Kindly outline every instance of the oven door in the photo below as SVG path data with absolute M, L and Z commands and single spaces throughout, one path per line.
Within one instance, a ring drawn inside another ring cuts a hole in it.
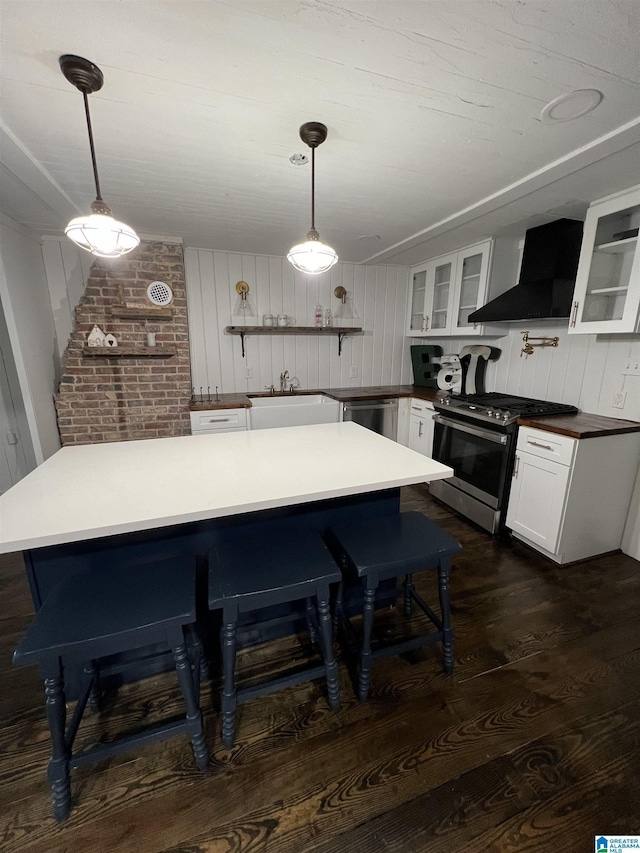
M 435 424 L 434 433 L 433 458 L 453 468 L 455 476 L 446 482 L 490 507 L 497 510 L 501 508 L 505 492 L 505 485 L 510 474 L 512 437 L 514 433 L 489 429 L 467 421 L 464 422 L 438 413 L 433 418 Z

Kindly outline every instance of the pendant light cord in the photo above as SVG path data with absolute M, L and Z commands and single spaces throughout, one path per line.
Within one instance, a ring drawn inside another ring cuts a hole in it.
M 311 229 L 315 231 L 315 145 L 311 149 L 312 180 L 311 195 Z
M 83 91 L 83 94 L 85 109 L 88 131 L 91 155 L 96 191 L 96 200 L 104 203 L 101 193 L 97 166 L 92 129 L 87 93 Z

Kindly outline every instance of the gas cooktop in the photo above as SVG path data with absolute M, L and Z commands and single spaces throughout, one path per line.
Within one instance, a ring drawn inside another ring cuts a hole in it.
M 507 426 L 514 423 L 519 417 L 524 417 L 560 414 L 574 414 L 579 411 L 575 406 L 503 394 L 498 392 L 490 392 L 481 394 L 466 395 L 462 394 L 442 398 L 434 402 L 434 408 L 444 412 L 449 411 L 456 416 L 493 423 L 497 425 Z

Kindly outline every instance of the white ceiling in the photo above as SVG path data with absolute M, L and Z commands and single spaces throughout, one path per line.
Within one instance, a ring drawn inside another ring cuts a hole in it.
M 58 56 L 73 52 L 94 61 L 104 72 L 104 88 L 89 97 L 103 195 L 115 215 L 143 234 L 182 237 L 186 245 L 282 256 L 310 226 L 310 166 L 293 167 L 288 156 L 307 150 L 297 135 L 300 124 L 312 120 L 325 122 L 330 134 L 316 155 L 316 227 L 344 261 L 410 263 L 493 234 L 515 233 L 559 215 L 583 217 L 589 201 L 640 182 L 640 2 L 631 0 L 226 0 L 0 0 L 2 127 L 2 212 L 42 233 L 60 230 L 71 216 L 87 212 L 94 193 L 82 97 L 60 74 Z M 563 93 L 586 88 L 600 89 L 605 98 L 592 113 L 573 121 L 548 125 L 539 120 L 543 106 Z

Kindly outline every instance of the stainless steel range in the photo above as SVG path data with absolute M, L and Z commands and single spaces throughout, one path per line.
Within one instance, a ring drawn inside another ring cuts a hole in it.
M 455 477 L 431 483 L 430 490 L 433 495 L 493 534 L 503 527 L 510 488 L 514 460 L 518 417 L 576 413 L 578 408 L 570 405 L 519 397 L 492 392 L 480 394 L 447 396 L 435 401 L 433 458 L 453 468 Z

